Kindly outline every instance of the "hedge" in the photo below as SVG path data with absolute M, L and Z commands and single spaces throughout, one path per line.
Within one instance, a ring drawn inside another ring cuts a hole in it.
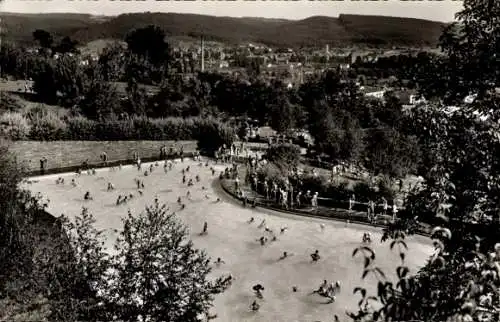
M 216 119 L 196 117 L 188 118 L 172 118 L 154 119 L 142 117 L 120 120 L 93 121 L 80 116 L 60 118 L 53 113 L 43 113 L 27 115 L 16 113 L 4 117 L 0 120 L 5 130 L 0 133 L 5 137 L 12 140 L 55 141 L 100 141 L 159 140 L 163 141 L 176 140 L 199 140 L 199 148 L 209 152 L 214 150 L 223 144 L 231 145 L 236 137 L 236 132 L 234 128 Z

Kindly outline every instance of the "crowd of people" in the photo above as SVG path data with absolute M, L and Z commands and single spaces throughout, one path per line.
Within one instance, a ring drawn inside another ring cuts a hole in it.
M 242 151 L 242 147 L 232 146 L 228 149 L 223 147 L 219 150 L 220 154 L 216 158 L 215 163 L 229 165 L 219 174 L 220 178 L 234 179 L 235 189 L 244 195 L 244 189 L 239 177 L 239 167 L 246 166 L 249 171 L 245 181 L 254 190 L 260 192 L 267 200 L 272 200 L 286 208 L 293 207 L 300 207 L 308 203 L 313 207 L 318 207 L 318 193 L 309 191 L 303 192 L 299 190 L 294 193 L 291 185 L 281 187 L 276 181 L 267 181 L 259 182 L 255 171 L 262 161 L 255 156 L 246 156 L 246 164 L 239 164 L 232 159 Z M 175 165 L 185 161 L 182 152 L 179 156 L 179 161 L 166 159 L 163 161 L 150 164 L 145 169 L 138 154 L 134 155 L 136 168 L 139 174 L 134 180 L 135 186 L 141 197 L 146 186 L 143 179 L 159 168 L 163 162 L 163 170 L 166 174 L 174 170 Z M 182 184 L 188 188 L 186 195 L 177 197 L 180 212 L 186 208 L 186 202 L 192 201 L 190 188 L 201 181 L 199 172 L 189 166 L 180 168 L 182 176 Z M 256 228 L 262 232 L 261 237 L 256 240 L 263 248 L 270 243 L 279 242 L 279 236 L 287 233 L 288 227 L 279 227 L 279 231 L 269 227 L 263 218 Z M 328 283 L 325 279 L 318 289 L 312 291 L 311 295 L 316 294 L 330 299 L 331 303 L 336 301 L 336 296 L 340 291 L 340 281 Z M 261 305 L 259 301 L 264 298 L 264 286 L 256 283 L 252 288 L 256 298 L 250 305 L 251 311 L 258 311 Z M 124 195 L 119 194 L 116 201 L 116 207 L 125 204 L 136 196 L 132 193 Z M 322 259 L 319 250 L 316 250 L 309 255 L 312 264 L 318 262 Z M 199 162 L 199 167 L 210 167 L 209 161 L 203 163 L 199 154 L 194 154 L 192 159 Z M 209 231 L 209 223 L 205 220 L 199 236 L 207 235 Z M 284 251 L 277 261 L 285 260 L 294 254 L 288 251 Z M 115 191 L 115 185 L 109 180 L 106 184 L 106 190 L 111 193 Z M 371 243 L 370 233 L 364 233 L 362 239 L 362 243 Z M 90 202 L 94 199 L 88 190 L 84 196 L 84 200 Z M 96 170 L 87 166 L 87 175 L 96 175 Z M 352 210 L 355 200 L 354 194 L 349 201 L 349 210 Z M 218 266 L 225 264 L 224 260 L 218 257 L 214 264 Z M 110 167 L 108 171 L 121 171 L 122 165 L 116 167 Z M 102 162 L 108 162 L 106 153 L 102 153 L 100 157 Z M 389 206 L 385 199 L 382 205 L 385 214 Z M 369 212 L 374 213 L 374 202 L 369 202 Z M 64 178 L 60 177 L 56 180 L 56 184 L 64 184 Z M 210 169 L 212 176 L 217 173 L 213 165 Z M 292 292 L 298 292 L 298 286 L 292 285 Z M 247 224 L 255 223 L 255 218 L 251 217 Z M 73 186 L 78 186 L 74 177 L 71 182 Z M 161 153 L 165 158 L 169 155 L 162 149 Z M 76 178 L 82 174 L 81 169 L 77 171 Z M 325 224 L 320 224 L 321 231 L 325 230 Z M 244 207 L 248 202 L 247 198 L 244 198 Z M 214 202 L 221 202 L 220 197 Z M 255 206 L 255 198 L 251 205 Z M 232 274 L 228 278 L 233 279 Z
M 317 209 L 319 205 L 319 193 L 308 190 L 302 191 L 302 183 L 297 170 L 290 175 L 293 177 L 294 184 L 287 178 L 279 181 L 265 178 L 259 178 L 258 171 L 260 167 L 264 166 L 267 162 L 263 157 L 259 159 L 257 155 L 251 155 L 245 158 L 244 164 L 239 164 L 235 162 L 231 162 L 231 157 L 227 155 L 221 159 L 227 163 L 232 163 L 232 167 L 227 167 L 224 172 L 220 174 L 220 178 L 230 179 L 234 180 L 234 189 L 239 197 L 243 200 L 244 205 L 248 205 L 248 196 L 241 181 L 239 168 L 242 166 L 246 167 L 244 183 L 246 185 L 260 197 L 266 201 L 285 209 Z M 379 215 L 388 216 L 392 215 L 392 220 L 396 219 L 398 208 L 394 199 L 390 205 L 386 198 L 382 197 L 376 203 L 373 199 L 366 202 L 357 201 L 355 194 L 352 194 L 344 204 L 350 215 L 355 211 L 359 212 L 360 205 L 365 207 L 368 221 L 373 223 L 377 221 Z M 253 203 L 254 207 L 256 203 L 256 198 L 254 195 Z

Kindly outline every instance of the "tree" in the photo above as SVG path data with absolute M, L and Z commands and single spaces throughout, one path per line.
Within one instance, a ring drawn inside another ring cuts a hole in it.
M 95 69 L 92 76 L 87 85 L 85 91 L 84 98 L 80 101 L 78 105 L 83 115 L 93 120 L 105 120 L 114 115 L 118 115 L 120 111 L 120 100 L 115 87 L 111 83 L 104 81 L 102 74 L 99 69 Z
M 447 27 L 441 36 L 440 43 L 444 56 L 434 58 L 430 69 L 424 70 L 419 81 L 425 97 L 435 96 L 449 104 L 460 104 L 467 95 L 476 94 L 480 97 L 487 95 L 498 83 L 500 75 L 498 71 L 500 62 L 496 56 L 500 45 L 500 38 L 498 37 L 499 25 L 497 18 L 500 13 L 500 4 L 492 0 L 470 0 L 463 2 L 464 9 L 456 15 L 457 21 Z
M 40 68 L 39 72 L 35 74 L 33 78 L 34 84 L 33 83 L 34 90 L 41 101 L 50 104 L 59 104 L 67 107 L 76 105 L 83 94 L 84 90 L 86 76 L 83 71 L 76 58 L 68 56 L 64 56 L 56 60 L 45 60 Z
M 315 107 L 311 112 L 310 116 L 315 122 L 310 124 L 310 132 L 316 143 L 318 151 L 329 155 L 332 160 L 339 161 L 357 162 L 363 150 L 363 133 L 357 121 L 351 114 L 344 110 L 339 109 L 334 110 L 319 103 Z
M 33 215 L 31 204 L 26 205 L 27 214 L 23 214 L 22 209 L 23 205 L 19 202 L 11 202 L 14 201 L 27 201 L 28 194 L 18 189 L 18 185 L 22 182 L 22 173 L 14 160 L 13 155 L 9 153 L 8 147 L 3 141 L 0 147 L 0 204 L 3 210 L 0 214 L 0 273 L 1 271 L 0 288 L 4 292 L 8 277 L 13 277 L 14 273 L 19 273 L 23 270 L 10 270 L 19 263 L 16 263 L 25 247 L 21 242 L 25 233 L 23 229 L 27 226 L 30 220 L 29 215 Z
M 103 51 L 99 58 L 98 63 L 101 70 L 102 75 L 105 81 L 119 81 L 124 74 L 124 67 L 126 64 L 125 57 L 126 59 L 125 51 L 120 44 L 116 43 L 106 47 Z
M 63 272 L 65 266 L 71 263 L 68 250 L 67 240 L 64 240 L 62 232 L 53 217 L 44 212 L 45 204 L 38 196 L 34 196 L 28 191 L 21 188 L 24 174 L 22 169 L 15 161 L 14 156 L 9 153 L 7 146 L 2 145 L 0 149 L 0 204 L 2 208 L 0 215 L 0 288 L 1 300 L 12 303 L 9 308 L 1 309 L 0 318 L 14 321 L 16 316 L 22 316 L 22 319 L 33 318 L 39 320 L 58 320 L 49 317 L 55 317 L 61 311 L 73 311 L 70 307 L 61 308 L 54 304 L 51 299 L 67 290 L 66 284 L 54 278 L 57 274 L 64 276 L 71 274 L 71 270 Z M 74 320 L 72 315 L 62 320 Z
M 77 41 L 71 39 L 71 38 L 67 36 L 63 38 L 62 38 L 58 45 L 54 47 L 54 51 L 63 54 L 70 53 L 74 54 L 79 53 L 79 51 L 77 47 L 78 43 Z
M 35 41 L 38 41 L 40 46 L 45 49 L 50 49 L 52 46 L 53 42 L 53 38 L 50 32 L 40 29 L 38 29 L 33 32 L 33 37 Z
M 266 157 L 269 161 L 273 163 L 280 169 L 282 174 L 286 175 L 290 173 L 290 171 L 297 167 L 299 165 L 300 157 L 300 147 L 293 144 L 285 143 L 283 144 L 279 144 L 273 145 L 267 150 Z
M 185 117 L 197 114 L 187 104 L 188 96 L 184 93 L 185 85 L 182 78 L 173 77 L 163 85 L 158 93 L 153 97 L 151 101 L 148 115 L 152 117 L 166 117 L 170 116 L 179 117 L 181 116 Z
M 384 101 L 386 102 L 381 106 L 376 106 L 375 116 L 379 121 L 385 124 L 389 127 L 398 129 L 401 128 L 401 119 L 403 118 L 402 105 L 397 97 L 394 96 L 394 94 L 389 92 L 385 94 Z
M 128 215 L 123 221 L 123 229 L 120 234 L 115 247 L 117 254 L 114 259 L 114 270 L 111 285 L 111 297 L 116 316 L 114 320 L 129 321 L 137 321 L 140 317 L 146 321 L 165 321 L 180 322 L 201 321 L 203 316 L 207 316 L 215 295 L 222 292 L 231 284 L 230 280 L 224 277 L 220 277 L 213 281 L 208 280 L 208 276 L 211 270 L 210 260 L 204 252 L 194 248 L 193 243 L 187 239 L 188 234 L 186 227 L 182 225 L 172 213 L 168 214 L 166 206 L 156 203 L 137 216 Z
M 338 159 L 349 162 L 357 163 L 360 159 L 363 151 L 365 147 L 363 140 L 364 139 L 362 130 L 355 118 L 345 118 L 343 125 L 343 136 L 341 142 L 342 146 L 338 155 Z
M 213 80 L 211 76 L 200 72 L 196 78 L 189 80 L 185 87 L 185 91 L 191 97 L 190 104 L 190 111 L 192 115 L 215 116 L 217 113 L 216 107 L 212 106 L 212 85 Z
M 271 102 L 269 102 L 271 109 L 270 117 L 271 123 L 272 128 L 280 133 L 285 133 L 290 130 L 294 128 L 296 123 L 296 114 L 295 110 L 298 109 L 296 106 L 292 105 L 284 89 L 284 84 L 280 82 L 274 86 L 271 98 Z
M 127 94 L 127 100 L 125 104 L 125 110 L 131 115 L 137 115 L 144 116 L 146 113 L 146 108 L 148 103 L 148 99 L 147 94 L 144 88 L 140 87 L 135 78 L 131 78 L 128 82 L 126 90 Z
M 413 233 L 425 221 L 435 226 L 433 233 L 436 250 L 430 260 L 418 274 L 411 276 L 404 264 L 397 270 L 398 279 L 396 283 L 384 280 L 379 271 L 370 266 L 375 255 L 368 250 L 364 276 L 371 272 L 379 274 L 380 280 L 377 293 L 373 298 L 364 290 L 358 289 L 362 295 L 359 311 L 352 317 L 358 321 L 416 320 L 429 321 L 498 321 L 500 317 L 500 250 L 498 246 L 499 222 L 500 163 L 497 156 L 500 151 L 500 138 L 498 130 L 500 100 L 490 89 L 498 83 L 496 50 L 500 39 L 500 26 L 497 19 L 500 6 L 496 1 L 465 0 L 464 10 L 457 15 L 458 23 L 446 31 L 442 39 L 445 56 L 440 67 L 448 67 L 443 70 L 446 77 L 438 94 L 444 102 L 453 101 L 459 103 L 470 90 L 479 94 L 472 104 L 460 104 L 460 109 L 451 113 L 441 103 L 418 108 L 414 113 L 418 116 L 427 152 L 431 152 L 433 163 L 424 174 L 425 183 L 422 189 L 414 191 L 407 199 L 405 209 L 398 214 L 399 219 L 386 230 L 384 238 L 393 238 L 391 246 L 400 245 L 404 251 L 404 239 L 408 233 Z M 367 301 L 380 303 L 380 310 L 368 309 Z M 440 80 L 443 74 L 435 73 L 434 78 Z
M 234 128 L 223 123 L 216 119 L 211 118 L 207 118 L 202 120 L 202 124 L 199 125 L 199 132 L 196 134 L 197 140 L 198 149 L 206 152 L 212 155 L 218 149 L 225 144 L 227 146 L 231 146 L 233 143 L 236 136 L 236 132 Z
M 382 174 L 388 175 L 391 178 L 403 178 L 407 175 L 416 172 L 420 157 L 420 152 L 418 142 L 416 137 L 403 135 L 395 130 L 385 128 L 371 130 L 367 137 L 367 141 L 365 153 L 365 167 L 375 175 Z
M 95 219 L 87 209 L 83 208 L 81 214 L 72 222 L 63 215 L 56 220 L 60 229 L 54 248 L 53 255 L 48 257 L 47 261 L 43 262 L 42 270 L 51 282 L 43 292 L 48 299 L 51 309 L 49 319 L 54 321 L 103 320 L 110 320 L 114 312 L 110 310 L 108 281 L 110 277 L 109 272 L 112 264 L 110 256 L 104 251 L 104 232 L 95 229 Z
M 126 36 L 125 41 L 127 42 L 129 51 L 136 55 L 148 59 L 153 65 L 158 66 L 158 65 L 168 63 L 169 53 L 169 46 L 165 39 L 165 32 L 158 26 L 151 25 L 146 27 L 133 30 Z

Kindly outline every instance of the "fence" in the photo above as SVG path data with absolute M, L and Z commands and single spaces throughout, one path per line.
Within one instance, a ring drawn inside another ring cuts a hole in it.
M 243 203 L 245 199 L 250 204 L 255 204 L 255 206 L 266 208 L 273 210 L 306 216 L 321 217 L 353 222 L 354 223 L 368 224 L 380 227 L 386 227 L 392 219 L 392 215 L 384 215 L 380 214 L 372 218 L 368 218 L 366 211 L 359 211 L 359 208 L 354 208 L 351 210 L 339 207 L 326 207 L 323 205 L 318 205 L 318 207 L 306 206 L 299 207 L 295 206 L 284 207 L 275 201 L 267 198 L 261 195 L 256 194 L 253 196 L 244 196 L 239 195 L 234 186 L 234 180 L 224 177 L 221 181 L 221 186 L 224 191 L 234 198 Z M 422 223 L 418 233 L 424 236 L 429 236 L 431 231 L 430 227 Z M 364 204 L 362 203 L 358 203 L 358 207 Z M 324 200 L 327 198 L 321 198 Z
M 80 167 L 83 162 L 93 163 L 97 167 L 100 162 L 100 157 L 102 152 L 106 152 L 108 160 L 119 160 L 123 163 L 127 162 L 133 158 L 134 152 L 138 152 L 142 160 L 149 161 L 159 157 L 160 150 L 163 146 L 167 146 L 167 151 L 173 145 L 177 151 L 181 145 L 186 153 L 194 152 L 197 147 L 197 141 L 62 141 L 50 142 L 28 141 L 15 141 L 10 144 L 9 150 L 15 154 L 18 162 L 30 173 L 40 173 L 40 159 L 47 158 L 47 164 L 45 168 L 45 173 L 52 173 L 59 172 L 76 167 Z
M 54 174 L 60 173 L 75 172 L 79 170 L 85 170 L 81 164 L 79 165 L 74 165 L 65 167 L 55 168 L 51 168 L 43 171 L 41 170 L 31 170 L 27 172 L 27 176 L 34 176 Z M 87 163 L 85 168 L 90 169 L 96 169 L 110 167 L 116 167 L 120 165 L 135 164 L 136 160 L 132 158 L 129 159 L 115 160 L 105 162 L 101 162 Z M 147 157 L 141 158 L 142 162 L 151 162 L 164 160 L 175 159 L 180 157 L 176 152 L 175 154 L 171 154 L 161 158 L 158 154 L 158 156 Z M 185 157 L 193 157 L 194 152 L 186 152 L 182 155 Z

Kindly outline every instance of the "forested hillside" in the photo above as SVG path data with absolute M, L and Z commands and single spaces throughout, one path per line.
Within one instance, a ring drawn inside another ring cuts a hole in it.
M 207 39 L 230 43 L 238 43 L 246 41 L 259 42 L 263 44 L 293 47 L 302 46 L 314 46 L 327 44 L 340 46 L 361 45 L 373 45 L 386 47 L 399 46 L 435 46 L 444 26 L 443 23 L 417 19 L 377 16 L 341 15 L 337 18 L 318 16 L 296 21 L 275 19 L 218 17 L 202 15 L 169 13 L 134 13 L 110 17 L 98 17 L 82 14 L 42 14 L 38 15 L 16 14 L 1 14 L 3 22 L 7 30 L 6 40 L 18 42 L 32 42 L 32 32 L 36 29 L 47 30 L 60 37 L 69 36 L 83 43 L 100 39 L 123 39 L 127 32 L 132 29 L 154 24 L 164 29 L 166 34 L 171 37 L 188 37 L 197 38 L 203 33 Z

